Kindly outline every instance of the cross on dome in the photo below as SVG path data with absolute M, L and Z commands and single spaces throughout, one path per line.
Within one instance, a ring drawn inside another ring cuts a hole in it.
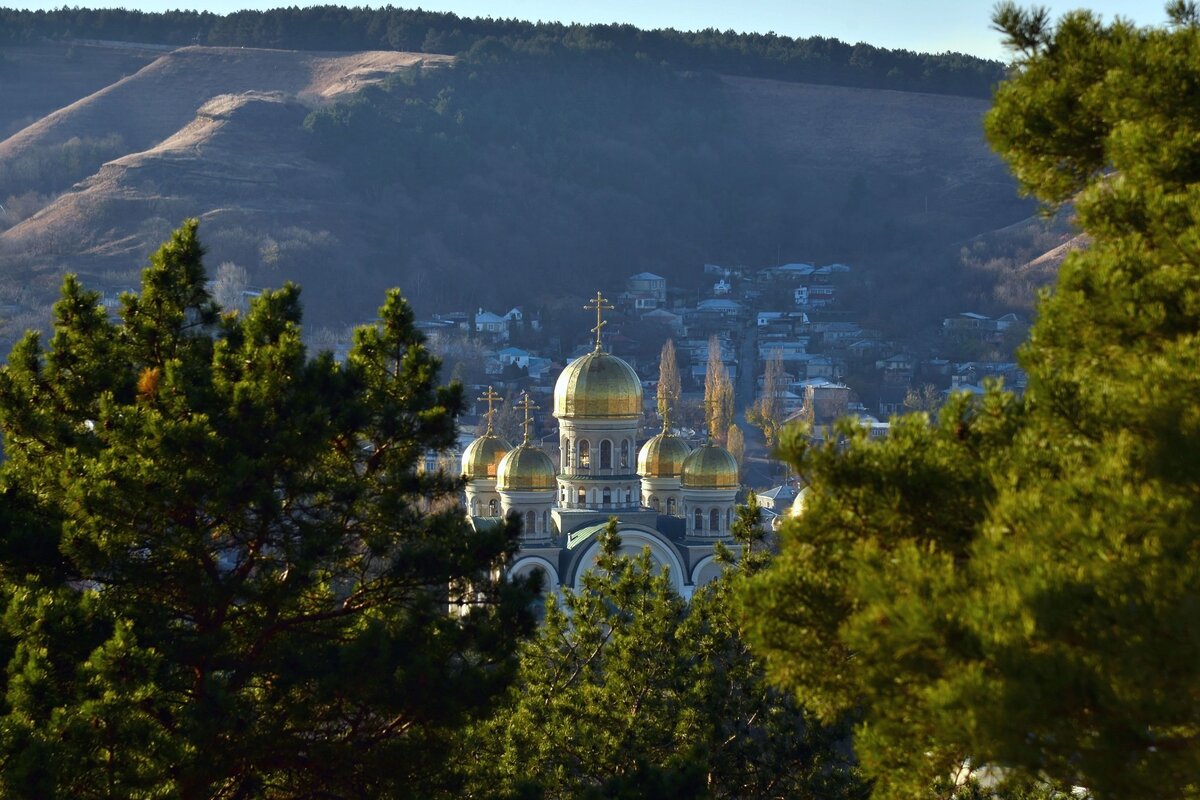
M 516 403 L 516 407 L 524 410 L 524 419 L 523 423 L 524 431 L 524 443 L 527 444 L 531 441 L 531 435 L 530 430 L 533 420 L 530 412 L 541 408 L 532 402 L 527 391 L 523 393 L 522 400 Z
M 486 401 L 489 409 L 486 413 L 486 430 L 485 435 L 491 435 L 493 432 L 493 420 L 494 410 L 493 405 L 498 401 L 502 400 L 502 396 L 494 392 L 493 387 L 489 385 L 486 392 L 476 400 L 481 401 Z
M 598 290 L 594 298 L 584 305 L 584 310 L 596 310 L 597 325 L 591 330 L 596 334 L 595 351 L 601 351 L 601 331 L 603 327 L 608 322 L 602 319 L 602 310 L 613 310 L 615 307 L 608 303 L 608 299 L 602 297 L 601 292 Z

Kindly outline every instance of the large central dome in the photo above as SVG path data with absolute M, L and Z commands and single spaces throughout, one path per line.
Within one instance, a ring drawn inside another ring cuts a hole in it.
M 596 350 L 568 365 L 557 379 L 554 392 L 554 415 L 560 418 L 639 418 L 642 410 L 642 388 L 639 378 L 631 366 L 621 359 L 601 351 Z

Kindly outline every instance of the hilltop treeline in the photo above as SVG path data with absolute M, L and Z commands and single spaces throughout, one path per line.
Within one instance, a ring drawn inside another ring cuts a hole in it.
M 198 44 L 314 50 L 359 50 L 378 49 L 457 54 L 486 39 L 497 39 L 510 46 L 538 48 L 558 44 L 581 49 L 599 49 L 660 61 L 677 70 L 710 70 L 727 74 L 836 85 L 987 97 L 1005 72 L 1002 64 L 956 53 L 926 54 L 893 50 L 817 36 L 804 38 L 708 29 L 690 32 L 668 29 L 648 31 L 629 25 L 569 25 L 505 19 L 459 17 L 455 14 L 395 8 L 315 7 L 241 11 L 225 15 L 193 11 L 145 12 L 121 9 L 64 8 L 47 11 L 0 9 L 0 44 L 28 44 L 47 39 L 95 39 L 179 45 Z

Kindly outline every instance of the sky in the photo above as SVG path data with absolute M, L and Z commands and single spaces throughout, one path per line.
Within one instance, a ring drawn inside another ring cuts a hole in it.
M 464 16 L 484 16 L 582 23 L 629 23 L 642 28 L 670 27 L 683 30 L 713 28 L 743 32 L 773 32 L 794 37 L 827 36 L 853 43 L 861 41 L 877 46 L 927 52 L 959 51 L 988 58 L 1007 59 L 998 34 L 988 27 L 994 0 L 392 0 L 393 5 L 451 12 Z M 1047 6 L 1055 17 L 1066 11 L 1086 6 L 1108 20 L 1119 15 L 1142 25 L 1163 24 L 1165 0 L 1029 0 L 1018 4 Z M 201 5 L 177 0 L 74 0 L 70 3 L 88 7 L 122 7 L 153 11 Z M 225 13 L 243 8 L 262 8 L 311 4 L 302 0 L 209 0 L 202 4 L 204 10 Z M 0 0 L 0 4 L 31 8 L 61 7 L 65 0 Z M 318 0 L 356 6 L 363 0 Z

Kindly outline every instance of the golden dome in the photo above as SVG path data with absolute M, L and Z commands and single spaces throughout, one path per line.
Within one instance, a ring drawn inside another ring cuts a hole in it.
M 682 439 L 663 430 L 646 442 L 639 451 L 637 465 L 637 472 L 641 477 L 658 478 L 677 478 L 681 476 L 683 463 L 692 451 Z
M 496 479 L 498 465 L 505 454 L 512 449 L 512 445 L 505 440 L 491 433 L 487 433 L 473 440 L 462 453 L 462 472 L 468 479 Z
M 733 456 L 723 447 L 715 446 L 710 442 L 696 449 L 685 460 L 682 466 L 682 486 L 689 488 L 714 489 L 735 489 L 739 487 L 737 463 Z
M 811 491 L 811 487 L 805 487 L 799 492 L 790 509 L 790 517 L 797 518 L 802 516 Z
M 526 442 L 509 451 L 500 462 L 497 473 L 497 490 L 502 491 L 553 491 L 556 487 L 556 470 L 549 456 L 542 450 Z
M 642 411 L 642 388 L 639 378 L 631 366 L 621 359 L 600 350 L 596 350 L 570 363 L 559 376 L 554 389 L 554 416 L 561 418 L 584 417 L 639 418 Z

